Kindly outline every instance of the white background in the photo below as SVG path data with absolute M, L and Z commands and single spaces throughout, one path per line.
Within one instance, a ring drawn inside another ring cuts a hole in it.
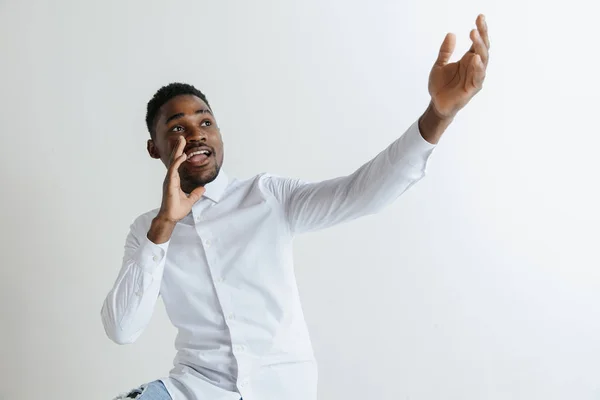
M 174 332 L 160 303 L 146 333 L 132 346 L 116 346 L 105 337 L 99 314 L 102 301 L 117 276 L 128 226 L 136 216 L 159 205 L 164 166 L 146 154 L 145 106 L 158 87 L 173 81 L 191 82 L 206 93 L 222 128 L 226 149 L 225 170 L 242 179 L 263 171 L 314 180 L 348 174 L 388 145 L 422 113 L 428 103 L 427 76 L 446 31 L 458 34 L 456 58 L 469 48 L 468 35 L 478 13 L 486 13 L 492 44 L 486 87 L 460 114 L 435 151 L 426 178 L 381 214 L 297 239 L 295 255 L 298 281 L 320 369 L 319 399 L 369 400 L 600 399 L 600 287 L 598 158 L 598 22 L 590 1 L 482 0 L 258 1 L 12 1 L 0 2 L 0 123 L 1 141 L 0 400 L 106 400 L 137 385 L 164 375 L 172 367 Z

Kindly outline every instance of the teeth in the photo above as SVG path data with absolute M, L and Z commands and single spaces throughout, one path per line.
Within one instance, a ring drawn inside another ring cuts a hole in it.
M 196 155 L 205 155 L 207 156 L 211 153 L 207 150 L 201 150 L 193 152 L 188 155 L 187 159 L 189 159 Z

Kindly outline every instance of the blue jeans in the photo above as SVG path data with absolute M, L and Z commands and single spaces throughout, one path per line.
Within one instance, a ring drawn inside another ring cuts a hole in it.
M 126 398 L 127 400 L 131 399 L 140 400 L 173 400 L 169 394 L 164 385 L 161 381 L 154 381 L 149 383 L 131 391 Z
M 127 400 L 131 399 L 140 400 L 172 400 L 172 399 L 162 382 L 157 380 L 149 383 L 131 391 L 127 396 L 122 398 Z

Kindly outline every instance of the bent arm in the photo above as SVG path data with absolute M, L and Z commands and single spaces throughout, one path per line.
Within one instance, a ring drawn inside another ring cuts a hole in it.
M 169 242 L 156 244 L 149 240 L 143 230 L 139 228 L 139 223 L 133 223 L 126 239 L 124 256 L 121 269 L 113 286 L 104 301 L 101 311 L 102 322 L 106 333 L 110 339 L 119 344 L 127 344 L 132 343 L 140 336 L 150 320 L 159 294 L 168 246 Z

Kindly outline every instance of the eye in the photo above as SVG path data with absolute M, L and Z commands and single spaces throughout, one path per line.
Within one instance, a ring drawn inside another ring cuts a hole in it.
M 202 120 L 201 126 L 206 127 L 213 125 L 211 124 L 213 123 L 209 120 L 204 120 L 203 122 Z
M 175 126 L 169 131 L 174 132 L 182 132 L 184 130 L 182 126 L 178 125 L 176 126 Z

